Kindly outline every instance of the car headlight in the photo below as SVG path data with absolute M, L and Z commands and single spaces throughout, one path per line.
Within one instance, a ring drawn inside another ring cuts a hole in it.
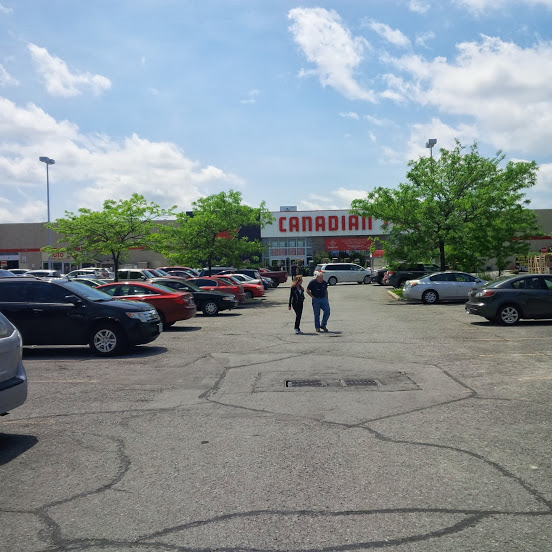
M 236 299 L 232 296 L 226 296 L 221 300 L 226 301 L 233 301 Z
M 153 312 L 154 311 L 142 311 L 140 312 L 126 312 L 126 315 L 131 318 L 140 320 L 142 322 L 147 322 L 153 319 L 154 319 Z

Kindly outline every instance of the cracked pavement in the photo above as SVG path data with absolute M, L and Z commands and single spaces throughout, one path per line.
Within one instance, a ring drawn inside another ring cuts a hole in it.
M 0 420 L 0 552 L 85 550 L 136 551 L 280 551 L 284 552 L 389 550 L 398 552 L 475 551 L 546 552 L 552 541 L 552 457 L 550 392 L 552 388 L 552 322 L 525 321 L 511 329 L 466 315 L 461 304 L 426 305 L 391 301 L 383 287 L 351 284 L 330 287 L 331 315 L 328 334 L 314 333 L 310 304 L 305 302 L 301 336 L 293 333 L 294 315 L 287 310 L 289 285 L 269 291 L 266 298 L 214 318 L 198 317 L 175 325 L 152 344 L 115 359 L 95 359 L 86 348 L 27 348 L 23 357 L 29 377 L 28 403 Z M 379 385 L 343 387 L 339 379 L 362 380 L 375 379 Z M 319 380 L 319 387 L 285 387 L 288 380 Z

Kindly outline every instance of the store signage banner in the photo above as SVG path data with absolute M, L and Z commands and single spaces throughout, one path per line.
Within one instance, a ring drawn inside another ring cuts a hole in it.
M 326 211 L 306 211 L 284 212 L 280 211 L 271 213 L 275 219 L 273 223 L 266 226 L 260 231 L 263 238 L 280 237 L 286 237 L 291 238 L 296 237 L 329 236 L 349 236 L 376 235 L 382 233 L 382 223 L 371 218 L 366 218 L 350 214 L 349 210 L 330 210 Z
M 366 238 L 350 237 L 352 238 L 327 238 L 324 240 L 325 244 L 325 251 L 368 251 L 373 240 Z

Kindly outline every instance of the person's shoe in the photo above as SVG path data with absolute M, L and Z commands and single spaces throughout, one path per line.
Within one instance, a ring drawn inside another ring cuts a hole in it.
M 321 328 L 324 332 L 328 332 L 329 331 L 326 326 L 322 326 Z
M 321 329 L 319 328 L 315 328 L 316 332 L 321 332 Z
M 300 330 L 296 328 L 295 330 L 295 334 L 299 334 L 302 332 Z

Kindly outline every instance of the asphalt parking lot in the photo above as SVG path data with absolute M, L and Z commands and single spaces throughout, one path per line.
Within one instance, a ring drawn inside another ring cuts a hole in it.
M 129 356 L 98 360 L 86 347 L 26 348 L 24 359 L 29 378 L 28 403 L 0 420 L 0 551 L 112 550 L 117 551 L 361 551 L 381 548 L 398 552 L 477 551 L 546 552 L 552 544 L 552 322 L 522 321 L 518 326 L 505 328 L 465 314 L 463 305 L 406 303 L 392 300 L 383 286 L 347 284 L 330 287 L 331 314 L 328 334 L 315 333 L 309 301 L 305 302 L 301 336 L 293 333 L 294 315 L 287 310 L 289 284 L 267 292 L 267 297 L 211 319 L 201 315 L 177 324 L 152 344 L 136 348 Z

